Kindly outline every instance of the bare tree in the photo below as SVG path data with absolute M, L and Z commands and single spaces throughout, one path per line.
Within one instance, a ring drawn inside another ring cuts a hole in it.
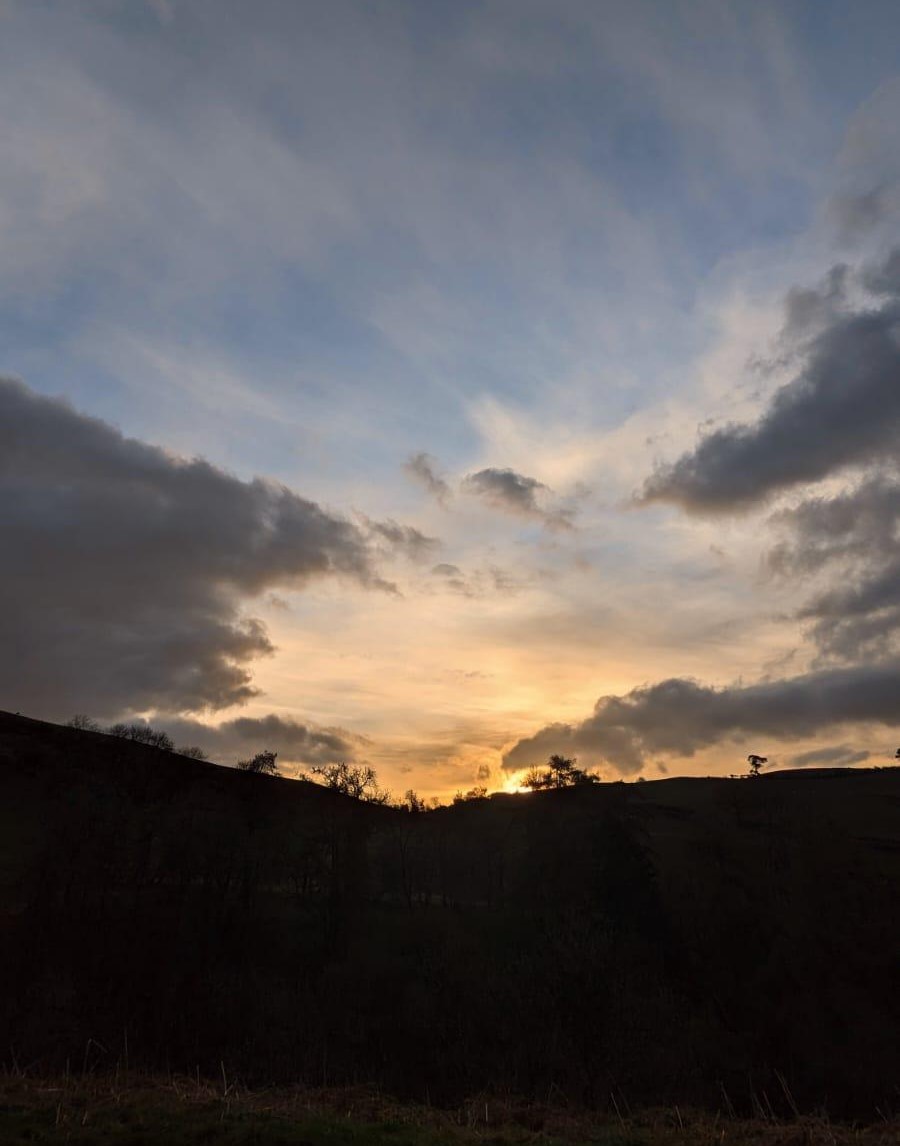
M 375 770 L 369 766 L 352 766 L 344 762 L 315 766 L 310 769 L 311 775 L 319 778 L 320 782 L 327 788 L 370 803 L 385 804 L 390 801 L 390 793 L 380 788 Z
M 205 761 L 209 759 L 208 754 L 202 749 L 197 746 L 184 746 L 177 749 L 177 754 L 196 760 Z
M 153 729 L 149 724 L 139 723 L 117 723 L 105 730 L 107 734 L 162 749 L 166 751 L 174 751 L 174 743 L 167 733 Z
M 86 714 L 78 713 L 71 717 L 67 723 L 67 726 L 74 729 L 98 732 L 102 731 L 101 724 Z
M 240 770 L 258 774 L 278 775 L 278 770 L 276 762 L 277 753 L 266 750 L 256 754 L 250 759 L 238 761 L 237 766 Z

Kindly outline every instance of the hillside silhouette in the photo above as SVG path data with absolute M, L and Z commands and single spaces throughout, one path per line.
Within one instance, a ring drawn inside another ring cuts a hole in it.
M 632 784 L 604 783 L 469 800 L 426 812 L 367 804 L 311 783 L 229 769 L 123 739 L 0 713 L 0 1025 L 4 1058 L 49 1073 L 77 1061 L 97 1070 L 123 1060 L 140 1069 L 217 1073 L 222 1063 L 250 1083 L 373 1084 L 392 1094 L 443 1103 L 488 1090 L 543 1098 L 552 1090 L 581 1105 L 606 1106 L 611 1095 L 636 1107 L 678 1102 L 742 1111 L 826 1108 L 835 1117 L 868 1117 L 898 1101 L 900 1000 L 900 768 L 778 772 L 748 780 L 679 778 Z

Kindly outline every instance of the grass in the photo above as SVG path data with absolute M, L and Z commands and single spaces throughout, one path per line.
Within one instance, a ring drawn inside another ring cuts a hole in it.
M 883 1146 L 900 1142 L 900 1124 L 896 1121 L 867 1126 L 836 1126 L 824 1119 L 798 1118 L 792 1121 L 723 1119 L 718 1115 L 677 1109 L 615 1119 L 557 1107 L 482 1098 L 450 1111 L 393 1102 L 368 1090 L 312 1091 L 297 1087 L 267 1091 L 249 1091 L 228 1082 L 226 1074 L 218 1084 L 198 1079 L 128 1079 L 91 1076 L 50 1080 L 12 1074 L 0 1078 L 0 1142 L 5 1146 L 67 1143 L 118 1146 L 252 1146 L 525 1146 L 571 1146 L 578 1143 L 612 1146 Z

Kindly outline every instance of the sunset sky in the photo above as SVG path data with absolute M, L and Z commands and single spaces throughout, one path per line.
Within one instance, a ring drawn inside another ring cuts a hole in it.
M 445 796 L 477 784 L 514 787 L 517 771 L 560 750 L 608 778 L 740 772 L 750 750 L 779 767 L 889 761 L 897 745 L 900 704 L 900 5 L 878 0 L 626 0 L 254 0 L 0 0 L 0 348 L 0 707 L 60 722 L 80 711 L 106 722 L 140 715 L 225 762 L 268 747 L 291 769 L 340 758 L 373 764 L 388 788 Z

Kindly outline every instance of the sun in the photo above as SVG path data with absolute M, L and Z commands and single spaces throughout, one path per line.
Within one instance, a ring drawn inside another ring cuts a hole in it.
M 510 775 L 504 779 L 501 791 L 510 794 L 522 794 L 529 793 L 531 789 L 522 785 L 523 780 L 527 770 L 520 770 Z

